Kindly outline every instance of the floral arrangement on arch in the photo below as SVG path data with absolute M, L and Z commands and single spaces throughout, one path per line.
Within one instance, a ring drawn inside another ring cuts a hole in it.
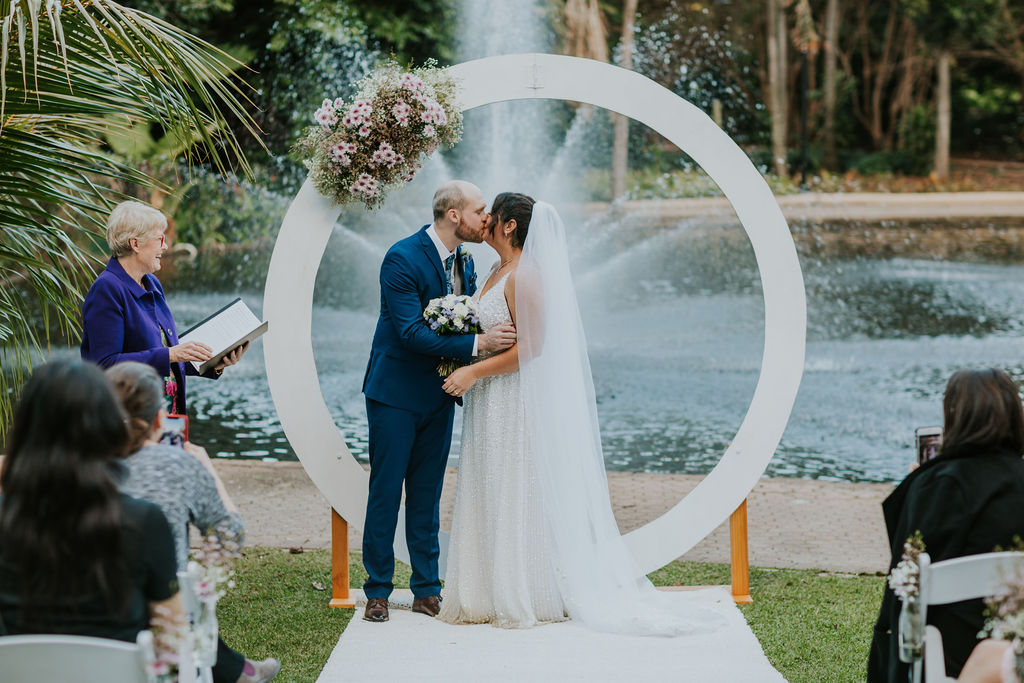
M 421 157 L 432 153 L 442 146 L 452 146 L 462 138 L 462 113 L 456 102 L 456 86 L 454 80 L 431 60 L 422 67 L 406 70 L 391 62 L 379 67 L 360 83 L 357 94 L 352 101 L 325 99 L 313 115 L 317 125 L 308 129 L 304 138 L 295 145 L 294 152 L 305 164 L 318 191 L 342 205 L 360 200 L 368 209 L 379 208 L 390 190 L 410 181 L 422 167 Z

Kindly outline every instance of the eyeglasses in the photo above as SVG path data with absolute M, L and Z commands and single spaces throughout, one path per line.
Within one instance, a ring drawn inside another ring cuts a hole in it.
M 160 247 L 163 248 L 166 243 L 166 239 L 164 234 L 162 234 L 157 237 L 153 237 L 150 239 L 155 239 L 159 238 L 160 242 Z M 137 238 L 133 237 L 129 239 L 134 239 L 136 243 L 136 246 L 139 246 L 143 243 Z

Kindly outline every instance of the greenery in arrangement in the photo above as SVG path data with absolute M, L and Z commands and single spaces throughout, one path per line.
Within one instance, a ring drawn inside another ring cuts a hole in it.
M 163 21 L 106 0 L 68 3 L 8 0 L 0 3 L 0 52 L 3 64 L 0 110 L 0 362 L 0 435 L 9 423 L 12 393 L 20 384 L 32 353 L 46 345 L 51 322 L 64 329 L 76 329 L 78 308 L 96 262 L 90 254 L 103 253 L 100 236 L 106 213 L 129 184 L 156 187 L 159 183 L 109 152 L 105 136 L 127 135 L 143 124 L 174 140 L 196 142 L 183 147 L 187 158 L 224 172 L 251 172 L 232 123 L 254 139 L 259 133 L 248 111 L 246 86 L 234 74 L 238 65 L 223 51 Z M 42 315 L 42 331 L 34 324 Z
M 852 682 L 863 681 L 872 631 L 885 579 L 880 576 L 852 575 L 803 570 L 751 568 L 751 589 L 754 603 L 740 608 L 770 661 L 791 683 Z M 217 606 L 223 640 L 250 657 L 276 656 L 282 660 L 281 681 L 315 681 L 355 611 L 329 608 L 330 588 L 330 552 L 322 549 L 293 554 L 281 549 L 256 548 L 246 550 L 243 558 L 236 566 L 236 586 Z M 697 586 L 729 584 L 729 566 L 724 564 L 675 562 L 650 576 L 657 586 Z M 366 576 L 358 554 L 353 554 L 350 566 L 351 585 L 361 585 Z M 396 568 L 395 586 L 408 586 L 409 568 L 399 562 Z

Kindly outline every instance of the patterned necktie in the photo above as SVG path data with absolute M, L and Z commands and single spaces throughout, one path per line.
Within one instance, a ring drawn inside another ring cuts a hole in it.
M 446 258 L 444 263 L 446 278 L 446 294 L 451 294 L 454 292 L 453 281 L 453 267 L 455 258 L 455 254 L 453 253 Z

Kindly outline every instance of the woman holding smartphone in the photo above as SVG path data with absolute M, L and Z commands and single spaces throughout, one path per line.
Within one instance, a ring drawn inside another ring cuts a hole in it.
M 127 415 L 130 436 L 129 455 L 124 461 L 127 472 L 120 489 L 127 494 L 151 501 L 160 507 L 170 523 L 175 542 L 178 571 L 185 570 L 188 560 L 190 523 L 205 535 L 211 533 L 241 543 L 245 525 L 205 449 L 186 442 L 183 448 L 159 443 L 165 412 L 160 378 L 152 367 L 138 362 L 124 362 L 109 368 L 106 375 L 119 397 Z M 212 671 L 216 683 L 254 683 L 268 681 L 280 670 L 280 662 L 272 657 L 257 662 L 246 658 L 218 640 L 217 660 Z
M 901 560 L 905 540 L 919 530 L 933 562 L 994 551 L 996 547 L 1012 547 L 1015 536 L 1024 537 L 1024 459 L 1024 412 L 1016 383 L 1002 369 L 959 370 L 948 381 L 943 402 L 944 424 L 942 444 L 938 455 L 913 471 L 882 504 L 892 555 L 890 570 Z M 942 631 L 947 674 L 957 677 L 978 641 L 977 635 L 984 623 L 982 600 L 929 607 L 927 622 Z M 898 659 L 898 617 L 901 604 L 890 589 L 886 587 L 872 643 L 868 666 L 868 681 L 906 681 L 909 667 Z
M 0 479 L 0 635 L 43 633 L 90 636 L 134 642 L 140 631 L 149 628 L 151 613 L 163 607 L 179 618 L 183 610 L 178 592 L 173 538 L 167 521 L 158 505 L 118 492 L 114 470 L 129 441 L 123 411 L 107 380 L 93 364 L 64 359 L 39 366 L 25 385 L 14 417 Z

